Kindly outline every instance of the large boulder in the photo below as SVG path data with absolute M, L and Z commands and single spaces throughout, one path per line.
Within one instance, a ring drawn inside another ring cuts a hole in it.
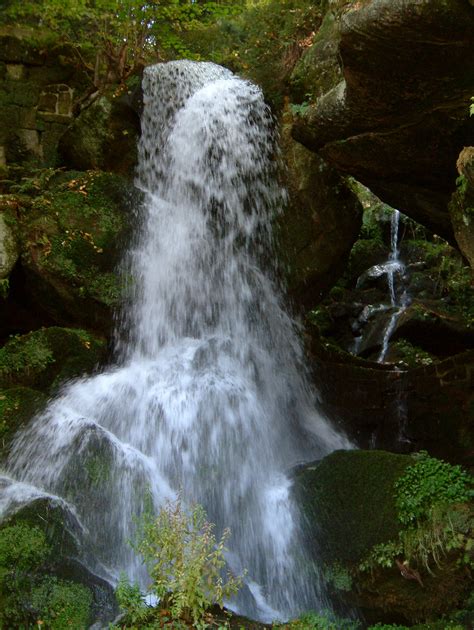
M 414 0 L 373 0 L 350 4 L 336 1 L 333 18 L 324 20 L 325 28 L 302 59 L 294 74 L 294 99 L 301 102 L 303 92 L 312 94 L 311 103 L 296 121 L 293 130 L 294 137 L 308 148 L 318 153 L 341 172 L 352 174 L 382 199 L 452 241 L 453 233 L 448 210 L 449 201 L 455 187 L 457 158 L 464 145 L 474 143 L 474 120 L 469 118 L 469 101 L 474 91 L 474 79 L 467 60 L 471 57 L 474 44 L 474 6 L 466 0 L 433 0 L 429 2 Z M 324 81 L 317 79 L 320 67 Z M 301 72 L 309 66 L 311 71 Z
M 283 155 L 286 166 L 286 183 L 289 194 L 289 203 L 279 221 L 278 237 L 282 259 L 286 265 L 289 293 L 296 303 L 308 309 L 313 307 L 320 301 L 323 294 L 332 287 L 343 271 L 353 245 L 358 236 L 361 224 L 362 208 L 357 197 L 348 185 L 329 164 L 291 139 L 288 126 L 283 134 Z
M 314 560 L 322 570 L 330 589 L 337 598 L 347 605 L 359 607 L 368 622 L 413 623 L 433 620 L 464 605 L 469 595 L 469 569 L 462 556 L 469 548 L 474 519 L 464 491 L 459 494 L 460 502 L 444 499 L 430 488 L 443 488 L 444 478 L 459 479 L 462 474 L 448 465 L 428 457 L 419 458 L 380 451 L 336 451 L 319 462 L 302 467 L 295 473 L 294 492 L 309 526 L 308 537 Z M 431 519 L 435 505 L 439 528 L 452 526 L 453 536 L 459 536 L 459 548 L 444 541 L 440 542 L 436 562 L 424 548 L 434 549 L 433 540 L 424 537 L 434 524 Z M 406 523 L 404 518 L 407 507 L 409 512 L 419 514 L 411 524 Z M 419 476 L 414 484 L 410 482 L 414 474 Z
M 455 237 L 460 250 L 468 261 L 474 274 L 474 146 L 465 147 L 461 152 L 457 162 L 459 177 L 457 181 L 458 185 L 456 192 L 452 196 L 449 208 Z
M 12 295 L 22 306 L 34 311 L 39 325 L 77 325 L 109 334 L 112 320 L 112 309 L 120 303 L 122 283 L 115 269 L 121 255 L 121 249 L 131 221 L 129 211 L 131 203 L 138 202 L 133 188 L 121 176 L 97 171 L 58 173 L 40 187 L 40 193 L 35 196 L 5 195 L 3 199 L 9 202 L 10 212 L 21 246 L 21 259 L 20 268 L 11 282 Z M 1 319 L 8 314 L 8 308 L 4 308 Z
M 133 77 L 137 80 L 123 93 L 104 94 L 98 97 L 76 117 L 74 121 L 59 141 L 59 150 L 64 163 L 70 168 L 82 170 L 101 169 L 118 173 L 129 177 L 133 177 L 137 159 L 137 143 L 140 130 L 139 105 L 137 93 L 140 93 L 139 77 Z

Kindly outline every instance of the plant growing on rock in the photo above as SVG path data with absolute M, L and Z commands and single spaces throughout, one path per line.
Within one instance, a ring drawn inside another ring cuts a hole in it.
M 431 574 L 431 563 L 441 566 L 443 557 L 452 551 L 457 550 L 460 562 L 469 565 L 473 564 L 473 549 L 472 532 L 474 525 L 474 519 L 468 502 L 473 496 L 472 481 L 467 473 L 458 466 L 433 458 L 423 451 L 417 454 L 415 463 L 410 465 L 394 484 L 396 493 L 395 500 L 399 521 L 403 526 L 398 539 L 376 545 L 358 568 L 363 571 L 369 570 L 378 566 L 390 568 L 397 557 L 403 556 L 407 565 L 412 561 L 422 566 Z
M 207 521 L 203 506 L 195 505 L 189 510 L 185 509 L 179 497 L 175 502 L 166 502 L 155 517 L 148 506 L 138 523 L 137 542 L 133 544 L 134 549 L 142 555 L 152 581 L 147 591 L 160 600 L 160 606 L 155 608 L 145 605 L 138 586 L 129 584 L 125 578 L 121 579 L 117 591 L 118 603 L 124 611 L 126 623 L 141 623 L 140 627 L 160 627 L 165 617 L 170 617 L 174 622 L 205 629 L 208 625 L 206 615 L 213 605 L 223 606 L 224 599 L 236 594 L 242 585 L 243 576 L 236 577 L 229 572 L 224 579 L 223 572 L 225 565 L 225 545 L 230 535 L 230 530 L 226 529 L 218 543 L 214 534 L 214 525 Z

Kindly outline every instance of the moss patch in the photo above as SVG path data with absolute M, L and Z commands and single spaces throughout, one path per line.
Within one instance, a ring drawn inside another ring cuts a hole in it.
M 4 347 L 0 349 L 0 387 L 27 386 L 47 392 L 62 381 L 92 370 L 97 363 L 104 357 L 106 346 L 105 340 L 97 338 L 82 330 L 51 327 L 32 332 L 25 335 L 11 338 Z
M 0 455 L 7 449 L 14 435 L 19 428 L 28 422 L 39 409 L 45 404 L 47 397 L 41 392 L 25 387 L 13 387 L 8 389 L 4 388 L 0 389 Z
M 108 333 L 111 321 L 111 309 L 120 303 L 122 284 L 118 274 L 113 271 L 121 253 L 121 248 L 129 222 L 128 213 L 134 190 L 121 176 L 94 171 L 84 173 L 73 171 L 64 173 L 48 169 L 46 180 L 37 174 L 29 178 L 23 178 L 21 186 L 31 197 L 17 196 L 9 197 L 11 205 L 16 204 L 17 210 L 13 217 L 20 237 L 22 253 L 21 261 L 27 275 L 28 291 L 32 298 L 56 323 L 68 325 L 72 323 L 102 330 Z
M 304 512 L 311 523 L 316 522 L 322 536 L 321 553 L 325 562 L 329 564 L 335 561 L 345 564 L 358 563 L 370 548 L 377 544 L 385 542 L 397 536 L 401 527 L 397 520 L 394 496 L 394 483 L 404 471 L 411 461 L 411 457 L 379 451 L 336 451 L 314 466 L 306 468 L 297 475 L 296 486 Z

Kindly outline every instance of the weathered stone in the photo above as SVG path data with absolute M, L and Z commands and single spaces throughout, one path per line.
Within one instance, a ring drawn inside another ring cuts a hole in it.
M 24 66 L 20 64 L 6 64 L 6 68 L 7 76 L 12 79 L 15 80 L 19 80 L 23 78 L 24 72 Z
M 295 302 L 307 308 L 312 308 L 319 302 L 322 296 L 335 282 L 342 272 L 353 244 L 359 233 L 361 222 L 362 208 L 356 196 L 348 186 L 328 164 L 291 139 L 288 126 L 283 132 L 283 155 L 287 168 L 286 183 L 289 194 L 289 205 L 278 221 L 280 250 L 287 267 L 287 276 L 289 291 Z
M 310 149 L 316 151 L 339 171 L 351 174 L 366 185 L 382 199 L 452 241 L 453 233 L 447 209 L 456 177 L 454 165 L 463 144 L 474 142 L 474 119 L 469 119 L 468 104 L 474 89 L 474 78 L 465 61 L 471 56 L 474 44 L 474 28 L 473 9 L 463 0 L 420 2 L 407 2 L 399 0 L 373 0 L 368 3 L 356 3 L 345 8 L 337 17 L 341 42 L 335 50 L 333 30 L 325 35 L 326 44 L 340 63 L 343 80 L 335 73 L 332 81 L 321 95 L 315 78 L 316 99 L 295 123 L 293 131 L 294 137 Z M 305 56 L 313 60 L 312 52 L 308 51 Z M 313 61 L 317 68 L 317 55 Z
M 5 220 L 4 214 L 0 213 L 0 279 L 7 278 L 12 270 L 19 256 L 19 252 L 15 237 L 11 229 Z
M 85 109 L 80 114 L 66 132 L 60 141 L 59 150 L 68 167 L 80 169 L 94 169 L 99 168 L 116 172 L 129 176 L 133 173 L 137 158 L 136 147 L 139 130 L 139 120 L 136 113 L 129 105 L 126 98 L 120 98 L 101 96 Z
M 376 447 L 403 453 L 425 449 L 436 456 L 469 466 L 474 465 L 473 453 L 474 445 L 474 351 L 470 350 L 431 365 L 401 371 L 390 366 L 363 360 L 324 344 L 312 337 L 313 371 L 318 386 L 322 411 L 329 417 L 334 419 L 340 428 L 361 448 Z

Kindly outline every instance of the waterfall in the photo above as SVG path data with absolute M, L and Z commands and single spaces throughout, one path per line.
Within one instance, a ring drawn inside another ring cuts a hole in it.
M 391 249 L 388 262 L 384 265 L 386 272 L 391 305 L 394 310 L 383 333 L 381 350 L 378 359 L 379 364 L 384 362 L 388 349 L 388 345 L 391 337 L 394 331 L 398 320 L 406 308 L 408 302 L 405 291 L 398 299 L 395 284 L 395 274 L 401 274 L 404 270 L 404 266 L 399 257 L 398 237 L 400 212 L 394 208 L 391 219 Z
M 230 607 L 258 619 L 286 618 L 324 603 L 316 574 L 309 578 L 303 564 L 299 514 L 291 499 L 289 471 L 296 463 L 317 459 L 332 450 L 351 446 L 315 411 L 316 395 L 310 387 L 294 322 L 284 310 L 273 262 L 271 220 L 284 202 L 284 193 L 277 184 L 272 118 L 258 88 L 214 64 L 179 61 L 147 68 L 143 79 L 144 101 L 137 181 L 145 196 L 136 216 L 137 234 L 121 268 L 130 290 L 126 307 L 117 320 L 115 363 L 102 373 L 66 384 L 62 391 L 15 441 L 5 472 L 20 484 L 28 484 L 67 501 L 74 509 L 87 533 L 88 544 L 112 580 L 122 571 L 146 585 L 145 569 L 128 544 L 134 533 L 133 516 L 141 513 L 148 490 L 156 507 L 180 491 L 185 502 L 200 502 L 219 532 L 230 526 L 228 562 L 234 571 L 248 570 L 246 586 Z

